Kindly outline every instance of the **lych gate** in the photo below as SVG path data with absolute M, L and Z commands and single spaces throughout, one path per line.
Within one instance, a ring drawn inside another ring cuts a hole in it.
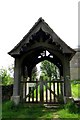
M 21 101 L 29 102 L 34 103 L 32 102 L 43 103 L 56 103 L 62 101 L 60 100 L 65 98 L 65 100 L 71 97 L 71 93 L 70 76 L 70 66 L 69 62 L 75 53 L 75 51 L 64 43 L 56 34 L 41 17 L 38 21 L 20 42 L 9 52 L 9 56 L 10 55 L 15 58 L 14 77 L 14 86 L 12 99 L 16 104 L 20 102 Z M 35 66 L 35 65 L 44 60 L 47 60 L 53 63 L 59 68 L 60 72 L 60 79 L 44 81 L 42 77 L 40 80 L 32 80 L 31 77 L 32 70 Z M 49 53 L 49 55 L 46 55 L 46 51 L 50 52 Z

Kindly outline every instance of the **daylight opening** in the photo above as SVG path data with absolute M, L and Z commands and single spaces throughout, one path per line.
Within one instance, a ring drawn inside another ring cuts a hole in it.
M 54 64 L 53 63 L 48 61 L 49 60 L 45 60 L 41 62 L 36 65 L 32 70 L 32 80 L 34 80 L 38 79 L 39 81 L 40 77 L 43 77 L 44 80 L 55 80 L 60 79 L 60 71 L 58 67 Z

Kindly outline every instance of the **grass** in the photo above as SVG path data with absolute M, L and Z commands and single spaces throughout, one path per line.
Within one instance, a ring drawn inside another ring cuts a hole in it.
M 78 98 L 78 84 L 73 84 L 71 85 L 72 91 L 72 97 L 77 98 Z
M 72 95 L 73 98 L 77 98 L 80 97 L 80 84 L 78 84 L 80 81 L 80 80 L 76 82 L 74 81 L 71 83 Z
M 61 109 L 58 113 L 60 117 L 58 118 L 78 118 L 76 119 L 80 118 L 79 113 L 80 115 L 80 108 L 76 105 L 73 103 L 69 103 L 65 105 L 64 105 L 63 109 Z
M 15 107 L 13 103 L 10 101 L 5 102 L 3 103 L 2 118 L 7 118 L 9 120 L 12 118 L 14 119 L 18 119 L 22 118 L 31 119 L 31 120 L 33 119 L 37 120 L 41 119 L 42 120 L 46 120 L 48 118 L 50 120 L 54 118 L 62 118 L 60 119 L 65 118 L 77 118 L 80 116 L 78 116 L 80 113 L 80 108 L 78 111 L 78 107 L 73 104 L 70 104 L 72 103 L 66 105 L 62 105 L 56 108 L 46 108 L 45 106 L 36 104 L 35 105 L 31 104 L 33 105 L 29 104 L 31 105 L 27 104 L 19 104 L 19 105 Z
M 3 102 L 2 107 L 2 117 L 3 119 L 6 118 L 9 120 L 16 119 L 14 120 L 22 118 L 27 120 L 31 119 L 32 120 L 40 120 L 38 119 L 43 120 L 51 120 L 55 118 L 59 118 L 60 120 L 64 120 L 64 119 L 66 120 L 66 118 L 70 118 L 68 119 L 74 118 L 72 119 L 74 120 L 75 117 L 76 119 L 77 120 L 78 120 L 78 117 L 80 120 L 80 108 L 77 107 L 74 103 L 70 103 L 65 105 L 61 105 L 57 108 L 47 108 L 43 105 L 35 104 L 36 105 L 27 104 L 23 103 L 25 104 L 19 104 L 19 105 L 15 107 L 13 103 L 14 102 L 9 101 Z M 72 89 L 72 93 L 73 97 L 76 97 L 74 98 L 78 97 L 78 89 L 80 84 L 76 84 L 72 83 L 71 85 Z
M 19 106 L 15 107 L 12 105 L 14 104 L 9 101 L 5 103 L 3 103 L 3 118 L 28 118 L 26 119 L 31 118 L 35 118 L 33 119 L 38 120 L 40 118 L 53 118 L 54 116 L 54 114 L 52 114 L 56 112 L 56 110 L 52 109 L 48 109 L 46 108 L 42 105 L 34 105 L 20 104 Z

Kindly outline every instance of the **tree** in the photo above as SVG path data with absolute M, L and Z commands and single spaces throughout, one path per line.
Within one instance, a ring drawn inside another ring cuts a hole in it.
M 1 70 L 0 68 L 0 82 L 3 84 L 1 85 L 6 85 L 13 84 L 13 79 L 10 75 L 6 69 L 2 68 Z
M 14 64 L 11 64 L 8 68 L 8 70 L 11 76 L 13 76 L 14 72 Z
M 32 80 L 35 80 L 37 75 L 37 67 L 35 66 L 32 70 Z
M 42 73 L 45 77 L 46 76 L 51 80 L 53 78 L 57 78 L 57 68 L 58 70 L 57 66 L 50 62 L 46 60 L 45 60 L 41 62 L 41 67 L 40 67 L 42 71 Z

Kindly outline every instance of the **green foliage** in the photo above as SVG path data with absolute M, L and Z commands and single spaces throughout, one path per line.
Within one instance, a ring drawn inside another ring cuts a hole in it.
M 13 78 L 11 78 L 11 77 L 7 70 L 3 68 L 1 69 L 0 70 L 0 78 L 2 85 L 9 85 L 13 83 Z
M 40 67 L 42 71 L 42 75 L 45 76 L 46 76 L 50 79 L 53 78 L 57 78 L 57 70 L 58 70 L 57 66 L 50 62 L 46 60 L 45 60 L 41 62 L 41 67 Z
M 37 75 L 37 67 L 35 66 L 32 70 L 32 80 L 35 80 Z
M 58 110 L 59 119 L 60 118 L 64 120 L 65 119 L 66 120 L 66 118 L 72 118 L 74 120 L 76 118 L 77 120 L 79 116 L 78 116 L 80 113 L 80 109 L 75 103 L 71 102 L 70 102 L 66 104 L 61 106 L 62 110 L 61 108 L 59 112 Z
M 45 119 L 50 118 L 52 118 L 56 115 L 53 115 L 53 112 L 57 112 L 53 109 L 52 111 L 52 109 L 50 110 L 51 109 L 46 109 L 43 105 L 39 104 L 31 105 L 33 104 L 21 104 L 21 103 L 16 107 L 15 108 L 13 102 L 9 101 L 4 103 L 3 104 L 3 108 L 2 113 L 3 111 L 2 118 L 9 118 L 7 119 L 15 118 L 13 119 L 17 118 L 21 118 L 19 119 L 23 118 L 30 119 L 31 117 L 31 120 L 33 119 L 36 120 L 41 119 L 41 118 L 45 120 Z
M 80 87 L 80 80 L 72 80 L 71 83 L 72 95 L 72 97 L 77 98 L 79 98 L 80 96 L 80 89 L 79 91 Z
M 9 73 L 13 75 L 14 71 L 14 64 L 11 64 L 8 68 L 8 71 L 11 72 Z
M 72 95 L 74 98 L 78 98 L 78 91 L 79 93 L 78 88 L 78 84 L 76 84 L 72 83 L 71 85 L 72 91 Z
M 80 108 L 76 106 L 77 105 L 73 103 L 69 103 L 65 105 L 63 105 L 61 104 L 59 108 L 54 108 L 56 107 L 50 108 L 46 108 L 43 106 L 40 105 L 42 104 L 35 105 L 37 104 L 31 105 L 33 104 L 20 104 L 16 107 L 15 107 L 13 102 L 11 101 L 6 101 L 8 102 L 3 102 L 2 109 L 3 107 L 2 112 L 3 112 L 2 117 L 5 118 L 9 118 L 9 119 L 13 118 L 13 119 L 17 118 L 21 118 L 32 119 L 30 120 L 34 119 L 37 120 L 42 118 L 42 119 L 46 120 L 44 119 L 50 119 L 61 118 L 61 120 L 64 119 L 62 120 L 66 120 L 68 118 L 74 120 L 75 117 L 76 119 L 77 120 L 78 120 L 78 116 L 80 119 Z M 72 83 L 73 85 L 72 84 L 73 88 L 71 89 L 79 89 L 75 86 L 76 85 Z
M 41 79 L 45 80 L 49 80 L 49 77 L 46 75 L 45 75 L 42 73 L 40 77 L 40 81 Z
M 14 107 L 14 103 L 11 101 L 6 101 L 8 102 L 3 102 L 2 108 L 3 106 L 2 113 L 3 113 L 2 116 L 3 120 L 5 118 L 12 119 L 10 118 L 16 119 L 21 118 L 19 119 L 23 118 L 24 120 L 24 118 L 33 120 L 36 119 L 34 120 L 42 119 L 46 120 L 48 119 L 52 120 L 53 119 L 61 118 L 61 120 L 64 119 L 62 120 L 66 119 L 65 120 L 68 118 L 71 119 L 69 118 L 73 118 L 73 120 L 74 120 L 75 117 L 77 120 L 80 113 L 80 108 L 77 107 L 77 105 L 76 107 L 74 103 L 69 103 L 65 105 L 61 105 L 58 107 L 54 107 L 48 108 L 43 105 L 39 104 L 27 104 L 23 103 L 25 104 L 20 103 L 17 107 Z
M 11 110 L 14 106 L 14 105 L 13 101 L 9 101 L 5 102 L 2 103 L 4 103 L 2 107 L 3 107 L 3 111 L 4 109 L 7 110 Z
M 78 106 L 73 102 L 70 102 L 65 105 L 65 109 L 67 109 L 69 113 L 75 113 L 75 114 L 79 112 Z

